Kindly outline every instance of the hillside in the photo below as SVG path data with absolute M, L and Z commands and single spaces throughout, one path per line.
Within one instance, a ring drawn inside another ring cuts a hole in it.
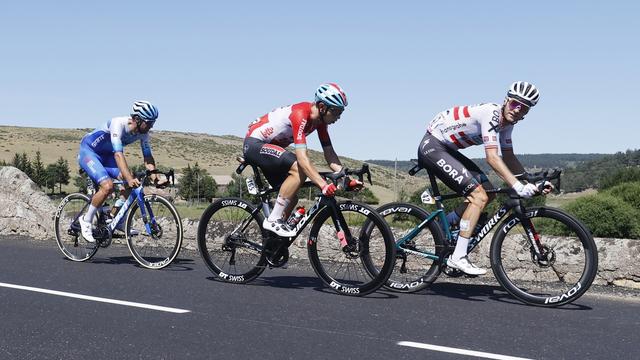
M 242 138 L 233 136 L 220 136 L 198 133 L 188 133 L 168 131 L 153 131 L 151 143 L 156 161 L 160 165 L 178 170 L 196 162 L 213 175 L 230 175 L 238 165 L 234 158 L 242 153 Z M 36 151 L 40 151 L 44 164 L 53 163 L 61 156 L 68 161 L 73 175 L 77 174 L 78 167 L 76 158 L 81 137 L 93 129 L 62 129 L 0 126 L 0 160 L 11 162 L 15 153 L 25 152 L 32 159 Z M 383 204 L 394 200 L 394 188 L 404 186 L 407 191 L 413 191 L 424 183 L 420 180 L 409 176 L 405 173 L 399 173 L 397 181 L 394 185 L 393 170 L 374 164 L 371 168 L 374 185 L 370 188 Z M 141 163 L 142 159 L 138 146 L 130 145 L 125 150 L 130 166 Z M 325 162 L 321 152 L 310 150 L 311 160 L 322 168 Z M 359 168 L 363 161 L 342 157 L 340 158 L 348 168 Z

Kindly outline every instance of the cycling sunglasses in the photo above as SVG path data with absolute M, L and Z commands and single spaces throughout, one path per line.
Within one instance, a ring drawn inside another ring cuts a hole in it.
M 509 98 L 508 104 L 509 110 L 519 110 L 523 112 L 528 112 L 530 108 L 530 107 L 522 103 L 515 99 L 511 98 L 510 100 Z

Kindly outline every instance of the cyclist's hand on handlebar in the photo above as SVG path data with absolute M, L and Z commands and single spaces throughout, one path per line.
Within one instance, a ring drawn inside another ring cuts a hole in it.
M 325 184 L 322 188 L 322 191 L 323 195 L 328 196 L 334 196 L 337 189 L 336 185 L 332 183 L 327 183 L 329 184 Z
M 154 182 L 154 185 L 158 188 L 162 188 L 167 186 L 169 182 L 169 180 L 165 177 L 162 178 L 158 177 L 157 177 Z
M 127 185 L 131 188 L 136 188 L 140 186 L 140 180 L 136 178 L 132 178 L 128 180 L 127 181 Z
M 540 190 L 543 195 L 546 195 L 552 192 L 555 188 L 555 186 L 549 181 L 545 181 L 538 184 L 537 185 L 539 192 Z
M 348 179 L 348 182 L 346 182 L 347 188 L 348 189 L 352 191 L 358 191 L 362 189 L 364 185 L 363 182 L 360 181 L 356 179 Z
M 519 181 L 515 182 L 512 187 L 515 190 L 518 195 L 524 198 L 529 198 L 539 192 L 538 187 L 535 185 L 530 183 L 524 184 Z

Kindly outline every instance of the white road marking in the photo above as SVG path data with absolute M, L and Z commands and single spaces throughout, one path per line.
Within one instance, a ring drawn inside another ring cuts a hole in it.
M 0 287 L 10 288 L 48 294 L 73 298 L 91 301 L 101 302 L 133 307 L 134 307 L 180 314 L 192 312 L 189 310 L 147 304 L 127 301 L 105 298 L 86 295 L 72 293 L 26 286 L 4 283 L 0 282 Z
M 457 348 L 447 347 L 408 341 L 402 341 L 397 343 L 398 345 L 417 348 L 430 350 L 450 353 L 485 358 L 491 359 L 506 360 L 531 360 L 526 358 L 503 355 L 483 352 L 461 349 Z

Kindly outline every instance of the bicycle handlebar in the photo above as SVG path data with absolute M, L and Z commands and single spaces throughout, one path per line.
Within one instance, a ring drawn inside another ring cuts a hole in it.
M 372 186 L 371 174 L 369 165 L 365 162 L 359 170 L 350 170 L 344 166 L 339 172 L 320 172 L 319 174 L 324 177 L 332 181 L 336 186 L 341 187 L 346 190 L 348 189 L 347 182 L 349 175 L 355 175 L 360 182 L 364 184 L 364 175 L 366 175 L 369 182 Z M 340 178 L 342 180 L 339 182 Z
M 160 174 L 165 176 L 168 180 L 166 184 L 158 185 L 156 180 L 156 184 L 153 184 L 158 188 L 164 188 L 168 186 L 171 181 L 171 185 L 175 185 L 175 176 L 174 171 L 175 170 L 171 169 L 167 172 L 163 172 L 157 169 L 152 170 L 147 170 L 136 173 L 135 177 L 139 179 L 143 185 L 147 181 L 149 176 L 155 174 Z

